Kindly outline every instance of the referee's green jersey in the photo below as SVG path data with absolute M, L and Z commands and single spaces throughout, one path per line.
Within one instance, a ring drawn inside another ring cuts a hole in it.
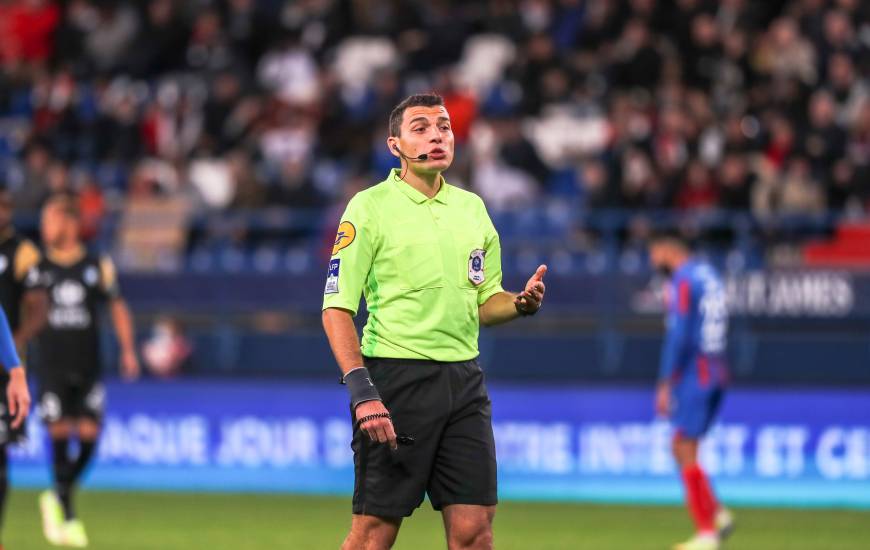
M 362 355 L 372 357 L 464 361 L 478 356 L 478 306 L 502 290 L 501 252 L 499 238 L 482 201 L 477 195 L 442 182 L 438 195 L 430 199 L 399 178 L 398 170 L 393 170 L 386 180 L 354 196 L 342 216 L 332 253 L 324 293 L 323 308 L 343 308 L 356 315 L 362 293 L 369 313 L 361 341 Z

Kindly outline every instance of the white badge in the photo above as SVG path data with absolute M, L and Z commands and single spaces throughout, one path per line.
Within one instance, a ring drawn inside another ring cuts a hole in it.
M 468 265 L 468 279 L 475 285 L 479 285 L 485 281 L 484 260 L 486 251 L 482 249 L 475 249 L 470 254 Z
M 339 291 L 338 284 L 340 265 L 340 259 L 330 259 L 329 265 L 328 274 L 324 291 L 324 294 L 337 294 Z

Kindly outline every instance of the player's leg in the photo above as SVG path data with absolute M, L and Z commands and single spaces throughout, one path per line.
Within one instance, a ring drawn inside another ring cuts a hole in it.
M 354 453 L 355 482 L 353 501 L 353 519 L 350 533 L 343 546 L 345 550 L 390 548 L 394 542 L 403 517 L 410 516 L 423 502 L 429 475 L 436 452 L 439 438 L 446 416 L 447 386 L 440 366 L 426 362 L 367 358 L 366 362 L 372 381 L 378 389 L 385 406 L 391 414 L 395 432 L 414 438 L 413 444 L 401 444 L 395 452 L 386 445 L 374 441 L 354 423 L 352 446 Z
M 493 546 L 492 523 L 497 502 L 497 480 L 494 438 L 491 421 L 491 405 L 484 383 L 483 373 L 476 361 L 441 367 L 449 371 L 453 406 L 449 420 L 443 433 L 428 490 L 433 507 L 442 511 L 449 549 L 454 550 L 490 550 Z
M 87 417 L 79 420 L 78 425 L 78 433 L 79 449 L 78 454 L 72 464 L 72 475 L 74 484 L 78 482 L 94 456 L 101 429 L 101 425 L 96 419 Z
M 8 464 L 7 445 L 4 443 L 0 445 L 0 534 L 2 534 L 3 521 L 5 516 L 5 505 L 7 496 L 8 484 Z M 0 548 L 2 548 L 2 542 L 0 542 Z
M 695 525 L 696 536 L 675 548 L 683 550 L 702 550 L 718 548 L 719 538 L 715 524 L 717 511 L 719 506 L 706 473 L 698 460 L 698 451 L 701 439 L 712 423 L 718 406 L 720 396 L 718 390 L 708 390 L 690 386 L 681 388 L 677 397 L 678 408 L 673 419 L 676 431 L 673 441 L 673 455 L 680 469 L 687 507 Z
M 75 388 L 70 397 L 70 409 L 75 411 L 76 417 L 75 431 L 78 439 L 78 453 L 74 459 L 70 460 L 69 469 L 69 490 L 68 501 L 65 505 L 65 521 L 63 529 L 66 544 L 75 547 L 87 547 L 88 539 L 84 524 L 78 517 L 73 508 L 73 504 L 77 487 L 82 475 L 90 464 L 94 456 L 98 439 L 101 431 L 101 423 L 104 412 L 105 392 L 103 385 L 97 381 L 92 382 Z
M 354 513 L 350 532 L 342 545 L 341 550 L 389 550 L 395 542 L 402 521 L 402 517 L 394 518 L 355 514 Z
M 2 534 L 5 514 L 5 506 L 9 487 L 8 478 L 8 446 L 24 439 L 26 431 L 26 424 L 23 424 L 19 427 L 13 429 L 12 424 L 13 419 L 9 412 L 6 397 L 4 391 L 0 391 L 0 534 Z M 6 388 L 6 383 L 2 375 L 0 375 L 0 388 Z M 0 550 L 2 550 L 2 543 L 0 543 Z
M 68 454 L 71 425 L 70 421 L 58 418 L 53 420 L 47 416 L 47 409 L 41 405 L 41 411 L 51 439 L 52 469 L 54 484 L 54 490 L 47 490 L 40 494 L 39 501 L 44 535 L 51 544 L 59 545 L 64 543 L 63 527 L 65 520 L 66 513 L 63 501 L 69 502 L 69 483 L 71 467 Z M 53 415 L 55 409 L 48 409 L 48 414 Z M 45 404 L 45 399 L 40 401 Z
M 496 506 L 487 506 L 456 504 L 445 506 L 442 512 L 449 550 L 491 550 L 493 546 L 493 536 L 492 525 L 496 510 Z
M 83 473 L 87 468 L 93 457 L 100 431 L 100 424 L 94 417 L 84 417 L 78 420 L 76 427 L 79 451 L 75 459 L 69 462 L 69 482 L 63 503 L 65 520 L 63 527 L 63 537 L 66 544 L 73 547 L 86 547 L 88 543 L 88 537 L 84 524 L 78 517 L 73 506 L 78 483 Z
M 73 430 L 73 420 L 68 418 L 63 418 L 49 423 L 47 427 L 51 442 L 52 454 L 52 464 L 55 492 L 63 511 L 64 519 L 68 520 L 75 516 L 72 503 L 73 467 L 73 463 L 69 456 L 70 450 L 70 440 Z

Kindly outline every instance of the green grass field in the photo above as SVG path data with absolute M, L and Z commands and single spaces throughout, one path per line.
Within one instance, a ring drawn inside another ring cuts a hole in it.
M 337 549 L 349 523 L 348 499 L 287 496 L 189 494 L 158 494 L 85 492 L 79 497 L 79 512 L 87 524 L 93 550 L 306 550 Z M 610 550 L 661 550 L 682 539 L 691 531 L 684 510 L 674 507 L 609 506 L 505 502 L 500 506 L 496 521 L 496 547 L 500 550 Z M 726 548 L 737 550 L 840 550 L 870 548 L 870 512 L 836 511 L 737 509 L 738 529 Z M 8 506 L 5 537 L 6 550 L 36 550 L 50 548 L 42 539 L 35 492 L 14 491 Z M 444 549 L 440 517 L 426 504 L 404 524 L 395 548 L 402 550 Z

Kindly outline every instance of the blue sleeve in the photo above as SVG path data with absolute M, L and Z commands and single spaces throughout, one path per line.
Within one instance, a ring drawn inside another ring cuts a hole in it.
M 668 312 L 666 334 L 661 356 L 659 375 L 659 381 L 671 381 L 675 375 L 680 374 L 684 364 L 684 357 L 690 335 L 691 283 L 684 279 L 677 281 L 674 285 Z
M 21 366 L 21 362 L 17 352 L 12 333 L 5 312 L 0 309 L 0 366 L 7 370 Z

